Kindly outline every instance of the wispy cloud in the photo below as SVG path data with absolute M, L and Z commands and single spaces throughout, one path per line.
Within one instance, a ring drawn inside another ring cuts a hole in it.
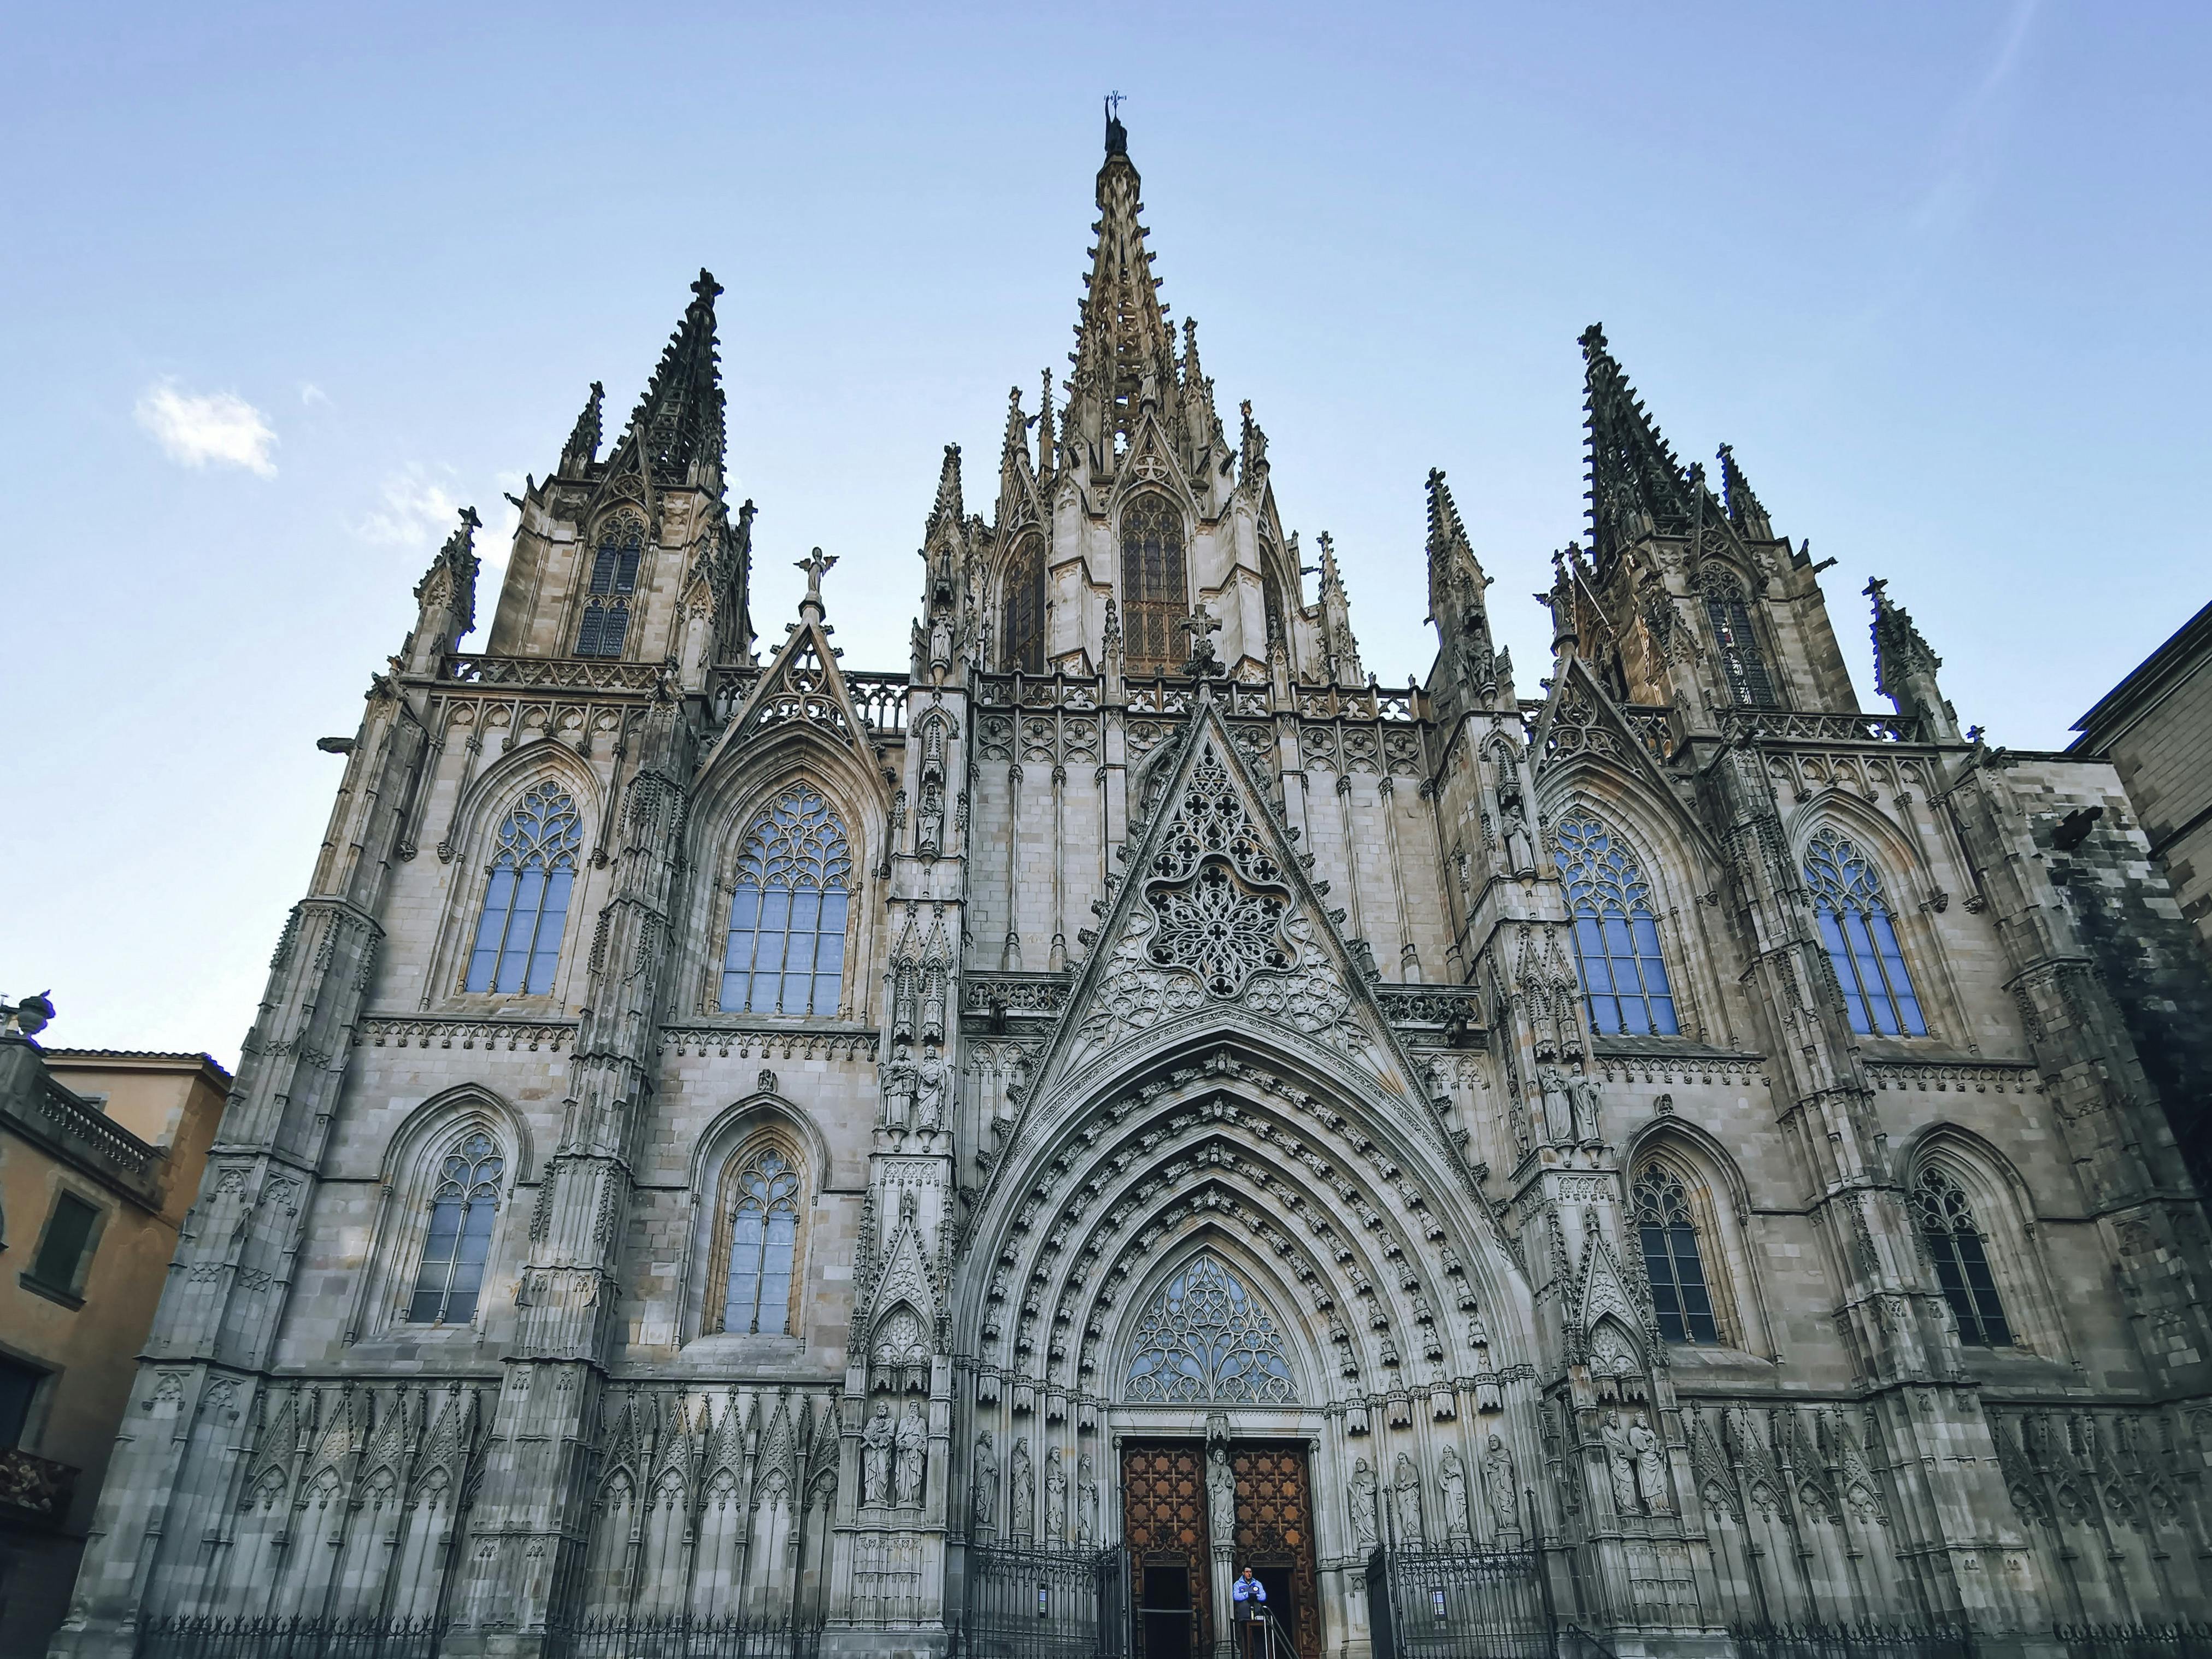
M 328 405 L 332 402 L 326 392 L 318 385 L 311 381 L 302 381 L 299 387 L 300 397 L 303 406 L 312 406 L 318 404 Z
M 214 465 L 242 467 L 263 477 L 274 477 L 276 470 L 270 453 L 279 440 L 261 411 L 233 392 L 193 394 L 183 391 L 172 380 L 164 380 L 149 387 L 136 404 L 135 417 L 172 460 L 196 469 Z
M 435 545 L 451 532 L 457 515 L 465 503 L 450 485 L 454 475 L 451 467 L 428 468 L 412 463 L 386 479 L 380 489 L 380 503 L 355 526 L 356 533 L 371 543 L 396 545 Z

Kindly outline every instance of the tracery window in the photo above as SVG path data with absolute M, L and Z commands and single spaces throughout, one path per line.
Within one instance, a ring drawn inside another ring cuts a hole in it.
M 1656 927 L 1650 885 L 1620 840 L 1588 812 L 1577 809 L 1557 828 L 1555 856 L 1575 921 L 1575 945 L 1592 1028 L 1602 1034 L 1677 1035 L 1679 1024 Z
M 723 1012 L 830 1017 L 840 1007 L 852 864 L 848 832 L 823 796 L 804 784 L 790 786 L 757 817 L 740 853 L 731 906 L 720 1006 Z
M 1133 496 L 1124 507 L 1121 522 L 1122 582 L 1121 614 L 1127 672 L 1138 676 L 1167 674 L 1180 665 L 1176 623 L 1187 615 L 1189 605 L 1180 513 L 1167 496 L 1150 492 Z
M 1984 1237 L 1975 1221 L 1966 1190 L 1946 1171 L 1932 1165 L 1921 1170 L 1912 1191 L 1912 1205 L 1941 1288 L 1955 1317 L 1962 1344 L 1997 1348 L 2012 1345 L 2013 1339 L 1985 1251 Z
M 552 987 L 581 840 L 580 816 L 570 794 L 550 781 L 530 788 L 501 823 L 464 986 L 466 991 L 546 994 Z
M 465 1134 L 445 1157 L 431 1199 L 430 1219 L 407 1316 L 410 1323 L 466 1325 L 475 1318 L 505 1164 L 495 1141 L 478 1129 Z
M 1824 943 L 1845 1002 L 1853 1030 L 1863 1034 L 1925 1036 L 1928 1029 L 1899 946 L 1876 869 L 1859 848 L 1831 825 L 1818 831 L 1808 848 L 1805 869 Z
M 1259 1403 L 1294 1401 L 1297 1393 L 1275 1321 L 1235 1274 L 1211 1255 L 1197 1256 L 1166 1285 L 1138 1322 L 1127 1377 L 1126 1397 L 1134 1403 L 1215 1401 Z
M 1644 1261 L 1663 1340 L 1677 1343 L 1718 1344 L 1720 1340 L 1688 1194 L 1679 1175 L 1662 1163 L 1648 1164 L 1633 1182 L 1632 1199 L 1639 1231 Z
M 799 1175 L 781 1148 L 767 1146 L 754 1149 L 734 1165 L 726 1185 L 726 1285 L 720 1329 L 729 1333 L 784 1334 L 790 1329 L 793 1281 L 798 1241 Z
M 1772 708 L 1778 705 L 1771 676 L 1757 640 L 1753 623 L 1741 588 L 1734 577 L 1711 571 L 1703 583 L 1705 605 L 1731 695 L 1737 706 L 1754 708 Z
M 1043 673 L 1045 653 L 1046 577 L 1042 542 L 1034 538 L 1025 538 L 1018 544 L 1009 562 L 1006 580 L 1003 632 L 1005 658 L 1008 669 L 1030 673 Z
M 641 559 L 643 526 L 635 520 L 623 520 L 609 528 L 596 550 L 574 653 L 579 657 L 619 658 L 623 653 L 629 617 L 630 599 L 635 592 Z

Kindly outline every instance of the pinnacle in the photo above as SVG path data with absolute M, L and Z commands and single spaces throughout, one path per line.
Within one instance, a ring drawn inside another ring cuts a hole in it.
M 690 290 L 694 297 L 669 342 L 630 422 L 619 453 L 633 452 L 656 482 L 672 485 L 720 481 L 724 442 L 724 398 L 720 384 L 714 301 L 724 290 L 703 267 Z
M 1649 529 L 1662 533 L 1682 533 L 1691 522 L 1692 483 L 1607 348 L 1601 325 L 1593 323 L 1578 339 L 1586 360 L 1586 422 L 1594 550 L 1602 573 L 1623 547 Z
M 603 383 L 593 380 L 586 405 L 579 416 L 562 453 L 561 465 L 563 471 L 578 470 L 597 459 L 602 433 Z
M 1453 542 L 1465 543 L 1466 538 L 1463 526 L 1449 489 L 1443 470 L 1432 468 L 1428 475 L 1428 545 L 1431 552 Z
M 939 486 L 928 523 L 928 532 L 933 534 L 942 523 L 948 522 L 957 528 L 964 516 L 960 457 L 961 452 L 958 444 L 946 444 L 945 447 Z
M 1734 454 L 1732 446 L 1723 443 L 1719 447 L 1717 457 L 1721 464 L 1723 505 L 1729 520 L 1738 530 L 1764 533 L 1771 530 L 1765 511 L 1752 489 Z

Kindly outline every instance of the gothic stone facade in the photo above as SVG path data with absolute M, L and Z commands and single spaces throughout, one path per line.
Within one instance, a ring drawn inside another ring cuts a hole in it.
M 1362 669 L 1337 556 L 1324 538 L 1310 597 L 1249 406 L 1231 441 L 1189 325 L 1162 308 L 1121 130 L 1112 125 L 1073 370 L 1032 414 L 1010 404 L 991 517 L 969 513 L 951 447 L 923 532 L 923 603 L 904 669 L 863 673 L 838 660 L 818 555 L 796 621 L 757 648 L 747 607 L 751 509 L 726 510 L 713 283 L 705 275 L 629 426 L 603 457 L 598 388 L 550 477 L 532 484 L 484 650 L 459 652 L 476 616 L 470 517 L 419 585 L 419 624 L 370 688 L 310 890 L 288 922 L 124 1427 L 60 1653 L 125 1656 L 141 1618 L 181 1613 L 444 1617 L 448 1653 L 535 1654 L 580 1613 L 799 1609 L 839 1652 L 942 1653 L 989 1552 L 1083 1550 L 1158 1524 L 1211 1542 L 1193 1594 L 1218 1607 L 1231 1546 L 1255 1547 L 1263 1465 L 1302 1486 L 1291 1538 L 1308 1652 L 1368 1653 L 1363 1567 L 1376 1544 L 1466 1552 L 1541 1543 L 1559 1603 L 1582 1624 L 1657 1650 L 1710 1651 L 1731 1621 L 1896 1618 L 2046 1633 L 2053 1622 L 2210 1613 L 2212 1358 L 2204 1214 L 2168 1121 L 2203 1109 L 2204 1077 L 2145 1050 L 2178 1018 L 2209 1030 L 2204 988 L 2169 971 L 2191 943 L 2109 767 L 1962 735 L 1919 632 L 1875 584 L 1873 643 L 1890 714 L 1857 708 L 1813 562 L 1774 528 L 1725 447 L 1717 492 L 1662 441 L 1596 328 L 1586 334 L 1592 538 L 1556 558 L 1550 676 L 1529 698 L 1492 640 L 1483 574 L 1440 473 L 1429 478 L 1428 602 L 1441 647 L 1425 684 L 1386 690 Z M 1145 1447 L 1211 1480 L 1129 1498 Z

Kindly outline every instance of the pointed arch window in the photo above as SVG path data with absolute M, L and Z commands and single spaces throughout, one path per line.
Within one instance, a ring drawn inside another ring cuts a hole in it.
M 1043 544 L 1033 536 L 1018 541 L 1009 562 L 1006 580 L 1003 629 L 1005 659 L 1008 670 L 1036 674 L 1045 672 L 1046 574 Z
M 1949 1172 L 1933 1166 L 1922 1170 L 1913 1187 L 1912 1205 L 1942 1293 L 1954 1315 L 1962 1344 L 1996 1348 L 2011 1346 L 2013 1338 L 1988 1258 L 1983 1235 L 1975 1220 L 1966 1193 Z
M 1877 871 L 1857 846 L 1832 826 L 1819 830 L 1808 847 L 1804 870 L 1825 945 L 1844 1000 L 1853 1031 L 1891 1036 L 1927 1035 L 1927 1025 L 1901 951 Z
M 1126 1380 L 1126 1398 L 1139 1404 L 1219 1401 L 1260 1403 L 1295 1401 L 1297 1394 L 1277 1322 L 1236 1274 L 1211 1255 L 1196 1257 L 1168 1282 L 1139 1321 Z
M 1592 1028 L 1601 1034 L 1678 1035 L 1678 1017 L 1659 939 L 1650 884 L 1621 841 L 1593 816 L 1578 809 L 1565 818 L 1557 829 L 1555 861 L 1566 887 L 1570 911 L 1574 918 L 1576 950 Z
M 733 1334 L 784 1334 L 789 1333 L 799 1232 L 799 1175 L 793 1163 L 780 1146 L 757 1146 L 740 1154 L 726 1181 L 726 1222 L 723 1231 L 726 1270 L 719 1329 Z
M 1770 708 L 1778 706 L 1772 678 L 1758 641 L 1743 590 L 1735 579 L 1716 569 L 1708 572 L 1702 584 L 1706 609 L 1731 696 L 1740 707 Z
M 429 1223 L 409 1307 L 408 1323 L 465 1326 L 475 1319 L 506 1160 L 490 1135 L 478 1129 L 465 1135 L 445 1157 L 431 1198 Z
M 1721 1340 L 1688 1194 L 1680 1177 L 1664 1164 L 1648 1164 L 1634 1180 L 1632 1193 L 1644 1265 L 1663 1340 L 1676 1343 L 1717 1344 Z
M 643 526 L 635 520 L 623 520 L 610 528 L 601 539 L 594 556 L 574 653 L 578 657 L 618 658 L 623 654 L 642 554 Z
M 846 830 L 821 793 L 803 784 L 789 787 L 756 818 L 740 853 L 731 906 L 720 1002 L 722 1012 L 834 1017 L 840 1006 L 847 937 L 852 859 Z
M 543 781 L 528 791 L 501 824 L 482 911 L 464 982 L 465 991 L 543 995 L 551 992 L 582 837 L 580 816 L 572 797 L 556 784 Z
M 1123 508 L 1121 525 L 1122 619 L 1127 672 L 1138 677 L 1170 673 L 1177 665 L 1177 623 L 1189 611 L 1181 513 L 1166 495 L 1148 492 L 1132 497 Z

